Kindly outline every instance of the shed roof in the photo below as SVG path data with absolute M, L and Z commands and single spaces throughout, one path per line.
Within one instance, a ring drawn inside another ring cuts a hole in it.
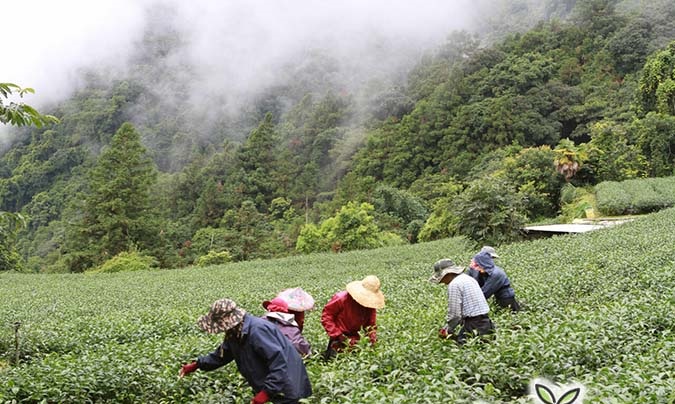
M 556 233 L 562 234 L 567 233 L 583 233 L 609 227 L 627 222 L 633 219 L 625 219 L 621 220 L 604 220 L 580 223 L 562 224 L 540 225 L 527 226 L 522 229 L 528 232 L 533 232 Z
M 582 224 L 552 224 L 554 225 L 549 225 L 527 226 L 523 228 L 526 231 L 546 232 L 559 233 L 582 233 L 599 229 L 607 227 L 602 225 Z

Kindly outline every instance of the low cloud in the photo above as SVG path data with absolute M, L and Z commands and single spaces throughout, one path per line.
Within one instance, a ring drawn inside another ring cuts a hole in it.
M 232 103 L 277 83 L 284 66 L 297 62 L 310 52 L 326 52 L 338 61 L 341 77 L 348 78 L 358 85 L 378 75 L 395 73 L 416 54 L 440 44 L 452 30 L 471 29 L 473 18 L 471 2 L 467 0 L 439 0 L 416 2 L 397 0 L 274 0 L 193 0 L 188 2 L 137 0 L 68 0 L 57 2 L 49 0 L 28 0 L 3 4 L 3 29 L 5 38 L 12 38 L 3 45 L 4 62 L 0 65 L 0 80 L 34 88 L 37 92 L 23 101 L 38 107 L 67 98 L 80 84 L 82 69 L 103 68 L 123 71 L 136 50 L 149 23 L 171 27 L 181 35 L 185 45 L 173 62 L 177 68 L 188 65 L 191 70 L 191 100 L 195 103 L 218 96 Z M 153 14 L 155 10 L 171 10 L 167 13 Z M 161 76 L 150 79 L 161 81 Z

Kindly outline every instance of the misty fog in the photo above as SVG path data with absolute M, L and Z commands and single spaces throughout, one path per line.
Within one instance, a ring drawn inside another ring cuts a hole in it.
M 374 78 L 391 77 L 407 69 L 423 51 L 438 45 L 453 30 L 470 29 L 473 17 L 470 1 L 378 1 L 238 0 L 227 1 L 199 0 L 189 2 L 136 0 L 101 0 L 94 2 L 75 0 L 56 2 L 42 0 L 9 3 L 3 6 L 4 15 L 13 17 L 3 21 L 3 31 L 13 39 L 5 46 L 4 61 L 0 66 L 0 80 L 34 88 L 37 92 L 22 101 L 39 107 L 64 99 L 81 84 L 80 75 L 83 70 L 107 68 L 123 73 L 149 26 L 156 30 L 162 25 L 177 32 L 183 42 L 183 47 L 170 62 L 176 70 L 190 68 L 190 101 L 197 106 L 214 97 L 235 109 L 238 102 L 263 89 L 288 79 L 279 73 L 295 64 L 301 65 L 312 52 L 328 53 L 336 62 L 336 79 L 345 85 L 360 86 Z M 157 90 L 172 88 L 159 83 L 163 77 L 150 77 Z M 174 98 L 175 94 L 159 94 L 166 99 Z M 179 98 L 183 103 L 185 94 L 179 94 Z
M 480 31 L 517 7 L 508 0 L 433 0 L 417 2 L 397 0 L 349 0 L 339 1 L 317 0 L 197 0 L 186 2 L 171 0 L 68 0 L 60 2 L 35 0 L 3 4 L 4 15 L 11 16 L 3 21 L 3 31 L 13 39 L 5 44 L 4 63 L 0 64 L 0 80 L 34 88 L 36 93 L 21 100 L 45 112 L 80 88 L 91 83 L 82 78 L 93 71 L 100 87 L 110 86 L 115 80 L 132 77 L 147 93 L 136 105 L 129 107 L 130 119 L 139 127 L 157 125 L 160 111 L 189 123 L 190 136 L 219 144 L 222 138 L 242 139 L 255 122 L 236 122 L 242 108 L 251 108 L 257 97 L 275 88 L 312 90 L 314 85 L 318 93 L 328 90 L 352 97 L 353 102 L 365 104 L 377 92 L 405 85 L 407 73 L 423 55 L 441 46 L 452 32 L 462 30 L 470 32 Z M 0 124 L 0 151 L 12 140 L 9 127 Z M 174 38 L 170 48 L 156 49 L 152 47 L 163 43 L 162 36 Z M 297 82 L 307 71 L 314 72 L 313 82 Z M 541 8 L 537 0 L 522 0 L 534 8 Z M 161 140 L 144 137 L 149 148 Z M 533 24 L 536 19 L 523 24 Z

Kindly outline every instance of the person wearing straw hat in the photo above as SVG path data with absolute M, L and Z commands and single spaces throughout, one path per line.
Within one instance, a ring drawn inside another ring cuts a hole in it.
M 510 307 L 511 311 L 516 312 L 520 310 L 520 305 L 515 297 L 515 292 L 508 277 L 503 269 L 495 265 L 494 259 L 499 257 L 493 247 L 488 246 L 484 246 L 473 258 L 470 265 L 469 275 L 477 281 L 486 299 L 494 295 L 497 303 L 501 308 Z
M 360 339 L 361 330 L 367 332 L 371 344 L 375 344 L 377 339 L 376 330 L 376 309 L 384 308 L 385 302 L 384 296 L 380 289 L 381 283 L 377 276 L 369 275 L 362 280 L 348 283 L 345 290 L 335 293 L 322 310 L 321 322 L 330 339 L 324 357 L 328 359 L 333 358 L 338 352 L 342 352 L 346 346 L 354 346 Z
M 300 356 L 288 339 L 270 322 L 251 315 L 239 307 L 231 299 L 221 299 L 214 302 L 207 314 L 199 318 L 198 325 L 202 330 L 210 334 L 224 333 L 224 341 L 215 351 L 181 367 L 179 374 L 180 378 L 197 370 L 210 371 L 221 367 L 234 360 L 239 371 L 255 392 L 250 404 L 261 404 L 269 402 L 283 404 L 299 403 L 300 399 L 311 396 L 312 390 L 305 366 Z
M 312 309 L 314 302 L 310 295 L 305 292 L 300 288 L 296 288 L 291 290 L 285 290 L 271 300 L 264 301 L 262 305 L 268 311 L 261 317 L 275 324 L 279 329 L 289 340 L 293 345 L 301 356 L 307 356 L 311 354 L 311 347 L 309 343 L 302 334 L 304 326 L 304 317 L 305 311 Z M 296 299 L 299 295 L 303 299 Z
M 451 259 L 444 258 L 438 261 L 433 265 L 434 273 L 428 280 L 433 283 L 442 283 L 447 285 L 448 307 L 446 323 L 439 331 L 439 337 L 444 338 L 452 338 L 460 345 L 465 343 L 468 334 L 486 335 L 494 332 L 494 325 L 488 316 L 489 306 L 476 280 L 464 273 L 464 267 L 456 265 Z M 461 324 L 459 331 L 455 334 L 455 329 Z

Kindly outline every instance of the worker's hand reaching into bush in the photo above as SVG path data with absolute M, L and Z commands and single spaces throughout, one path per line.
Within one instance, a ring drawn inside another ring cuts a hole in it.
M 441 328 L 438 332 L 438 336 L 443 339 L 447 339 L 449 336 L 449 335 L 446 328 Z
M 179 377 L 181 378 L 188 374 L 193 372 L 197 370 L 198 369 L 198 365 L 196 361 L 191 362 L 193 363 L 186 364 L 182 366 L 179 372 Z
M 269 400 L 269 396 L 265 390 L 261 390 L 255 395 L 251 401 L 251 404 L 263 404 L 268 402 Z

